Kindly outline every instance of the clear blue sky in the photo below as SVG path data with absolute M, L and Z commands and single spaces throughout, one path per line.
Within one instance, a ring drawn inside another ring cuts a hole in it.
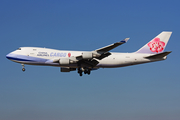
M 115 0 L 26 0 L 0 0 L 0 49 L 1 53 L 0 58 L 1 62 L 0 73 L 0 120 L 180 120 L 180 58 L 179 54 L 180 34 L 180 2 L 177 0 L 152 0 L 148 1 L 140 0 L 127 0 L 125 1 Z M 169 55 L 167 60 L 158 62 L 139 65 L 121 68 L 109 69 L 101 69 L 97 71 L 93 71 L 90 76 L 86 75 L 80 77 L 76 72 L 66 73 L 60 73 L 60 69 L 56 67 L 30 66 L 26 65 L 26 72 L 22 72 L 21 65 L 8 60 L 4 56 L 19 47 L 26 46 L 43 47 L 67 50 L 93 50 L 121 40 L 127 37 L 131 38 L 127 43 L 113 50 L 117 52 L 133 52 L 137 50 L 162 31 L 172 31 L 173 33 L 166 48 L 167 51 L 174 51 Z

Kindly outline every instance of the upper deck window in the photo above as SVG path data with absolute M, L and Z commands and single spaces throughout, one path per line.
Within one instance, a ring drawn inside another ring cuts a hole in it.
M 16 49 L 19 50 L 21 50 L 21 48 Z

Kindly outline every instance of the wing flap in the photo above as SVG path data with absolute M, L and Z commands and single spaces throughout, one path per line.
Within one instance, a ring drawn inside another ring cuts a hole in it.
M 90 60 L 86 60 L 82 59 L 83 60 L 79 60 L 78 63 L 79 65 L 80 63 L 82 67 L 83 66 L 85 65 L 87 67 L 91 67 L 92 68 L 98 64 L 99 62 L 98 61 L 94 59 Z
M 110 55 L 112 54 L 110 52 L 106 52 L 102 54 L 100 55 L 102 56 L 97 57 L 97 59 L 102 60 L 104 58 L 109 56 Z

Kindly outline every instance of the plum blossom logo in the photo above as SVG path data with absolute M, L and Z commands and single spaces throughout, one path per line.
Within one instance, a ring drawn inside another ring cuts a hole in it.
M 160 38 L 155 38 L 155 39 L 148 43 L 148 47 L 149 46 L 151 51 L 154 52 L 158 52 L 156 53 L 163 51 L 164 49 L 165 43 L 162 41 L 160 41 Z

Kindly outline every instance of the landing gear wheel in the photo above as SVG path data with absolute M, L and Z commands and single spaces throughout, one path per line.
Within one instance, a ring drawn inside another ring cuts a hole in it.
M 89 72 L 86 70 L 85 69 L 84 74 L 87 74 Z
M 86 74 L 90 75 L 91 69 L 87 68 L 84 68 L 84 74 Z
M 25 70 L 25 68 L 22 68 L 23 73 Z
M 80 76 L 82 76 L 82 72 L 84 72 L 79 68 L 78 67 L 78 72 Z
M 90 75 L 91 71 L 91 70 L 88 69 L 87 74 Z
M 25 68 L 24 64 L 20 64 L 22 65 L 22 69 L 23 73 L 25 70 L 24 66 Z

